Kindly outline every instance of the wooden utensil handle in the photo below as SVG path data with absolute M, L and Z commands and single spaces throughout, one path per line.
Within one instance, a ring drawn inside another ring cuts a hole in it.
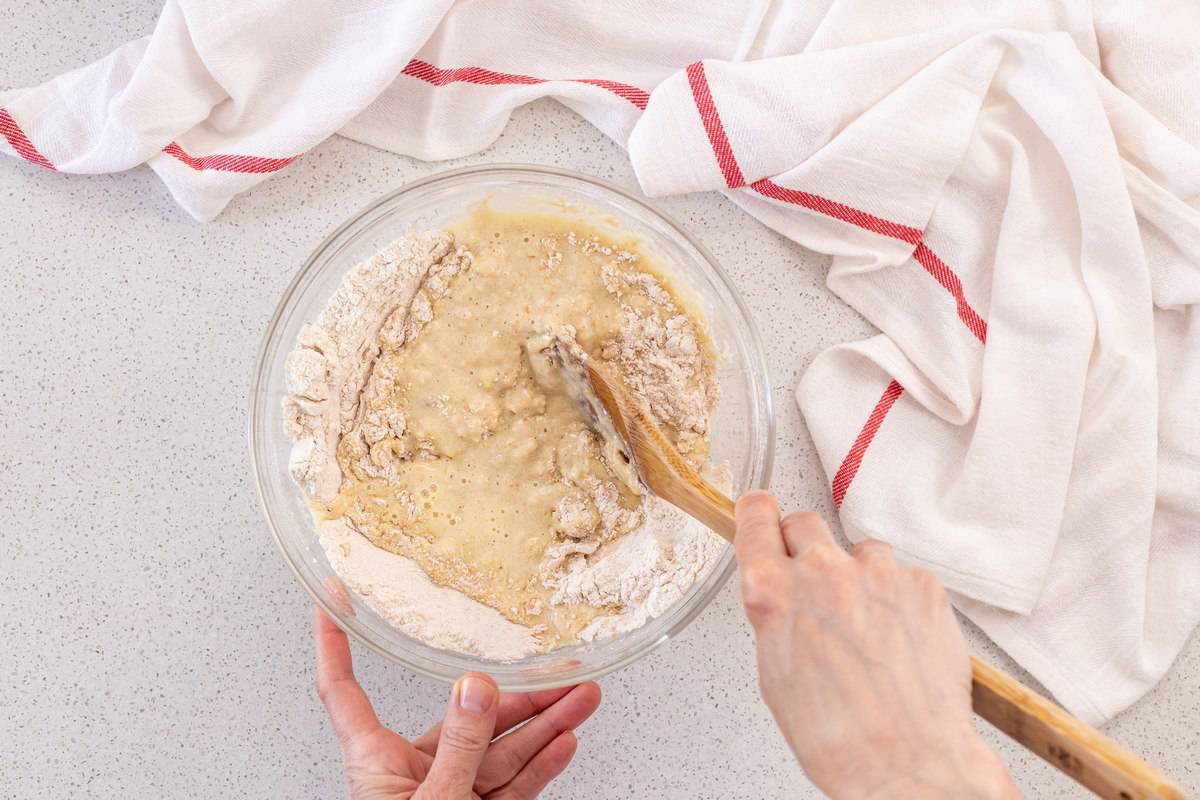
M 734 502 L 727 496 L 709 483 L 693 473 L 685 491 L 663 493 L 663 498 L 674 504 L 719 535 L 733 544 L 736 529 L 734 510 Z
M 1183 800 L 1184 794 L 1162 773 L 1126 749 L 1011 677 L 972 656 L 972 699 L 975 712 L 1023 746 L 1105 800 Z M 686 509 L 719 534 L 732 541 L 735 528 L 732 501 L 705 483 L 705 492 L 692 500 L 692 506 Z
M 972 656 L 972 699 L 975 712 L 1012 738 L 1082 785 L 1106 800 L 1183 799 L 1184 795 L 1166 776 L 1126 749 L 1011 677 Z
M 1146 800 L 1162 798 L 1182 800 L 1183 794 L 1153 767 L 1012 678 L 972 657 L 974 711 L 1024 746 L 1103 798 L 1114 800 Z M 611 381 L 592 360 L 578 361 L 568 350 L 557 354 L 569 385 L 574 385 L 594 421 L 607 420 L 600 433 L 619 441 L 642 482 L 656 495 L 672 503 L 733 543 L 735 534 L 734 502 L 702 478 L 662 433 L 647 410 L 627 397 L 619 382 Z
M 1183 800 L 1184 795 L 1168 778 L 1146 762 L 1013 678 L 972 656 L 972 701 L 975 712 L 1029 750 L 1105 800 Z M 733 501 L 696 475 L 686 496 L 667 498 L 732 542 L 736 528 Z

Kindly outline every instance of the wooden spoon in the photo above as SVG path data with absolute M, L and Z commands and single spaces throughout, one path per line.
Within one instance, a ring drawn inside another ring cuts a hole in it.
M 972 699 L 975 712 L 1035 754 L 1102 798 L 1117 800 L 1169 799 L 1183 800 L 1184 795 L 1166 776 L 1126 749 L 1004 673 L 972 656 Z M 735 533 L 734 502 L 704 479 L 682 457 L 638 402 L 589 358 L 580 357 L 578 349 L 557 342 L 551 346 L 572 395 L 579 401 L 590 424 L 605 441 L 607 451 L 617 453 L 633 470 L 617 470 L 635 476 L 642 486 L 695 518 L 732 543 Z

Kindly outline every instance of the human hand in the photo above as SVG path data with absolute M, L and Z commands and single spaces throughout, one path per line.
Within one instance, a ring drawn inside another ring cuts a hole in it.
M 313 622 L 317 656 L 317 691 L 329 715 L 342 749 L 350 800 L 457 800 L 464 798 L 491 800 L 528 800 L 537 796 L 569 763 L 578 744 L 572 731 L 598 708 L 601 689 L 594 683 L 525 694 L 500 693 L 491 678 L 474 672 L 461 677 L 454 687 L 444 720 L 411 742 L 381 725 L 366 694 L 355 679 L 347 636 L 318 608 Z
M 1021 796 L 1001 762 L 975 731 L 971 705 L 971 676 L 968 651 L 942 585 L 930 572 L 897 564 L 888 544 L 870 539 L 857 545 L 849 555 L 838 546 L 822 518 L 814 513 L 790 514 L 781 521 L 777 503 L 765 492 L 750 492 L 737 502 L 735 547 L 740 568 L 743 603 L 756 635 L 760 687 L 763 697 L 802 768 L 817 786 L 834 798 L 901 797 L 1007 798 Z

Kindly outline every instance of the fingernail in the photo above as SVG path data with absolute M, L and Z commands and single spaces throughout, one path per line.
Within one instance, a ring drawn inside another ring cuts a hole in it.
M 459 706 L 469 712 L 479 714 L 489 711 L 496 700 L 497 690 L 494 684 L 481 678 L 468 675 L 460 679 L 457 686 L 457 696 Z

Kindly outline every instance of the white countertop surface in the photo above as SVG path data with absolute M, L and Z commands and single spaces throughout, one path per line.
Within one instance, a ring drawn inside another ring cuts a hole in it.
M 187 217 L 148 168 L 110 176 L 61 176 L 13 159 L 0 159 L 0 495 L 6 521 L 0 527 L 0 796 L 17 798 L 106 797 L 337 797 L 343 793 L 338 748 L 314 693 L 308 598 L 275 549 L 258 508 L 249 472 L 245 435 L 248 388 L 259 340 L 279 295 L 302 261 L 330 230 L 377 196 L 434 170 L 492 161 L 548 163 L 637 187 L 623 151 L 565 108 L 544 100 L 518 111 L 498 143 L 475 157 L 428 165 L 334 137 L 235 202 L 215 221 L 201 226 Z M 757 696 L 751 636 L 732 583 L 684 633 L 645 659 L 602 680 L 605 703 L 582 730 L 577 760 L 544 796 L 555 798 L 819 798 L 798 769 Z M 833 343 L 870 335 L 874 330 L 824 288 L 826 260 L 770 232 L 715 193 L 659 201 L 707 245 L 740 285 L 766 342 L 779 423 L 774 487 L 785 508 L 831 511 L 828 488 L 791 393 L 814 354 Z M 81 65 L 152 29 L 157 2 L 104 3 L 16 0 L 0 30 L 0 88 L 28 85 Z M 1187 791 L 1200 792 L 1200 642 L 1196 636 L 1160 686 L 1104 730 L 1166 771 Z M 446 688 L 355 647 L 357 671 L 384 722 L 415 735 L 441 714 Z M 990 728 L 986 730 L 1023 787 L 1035 797 L 1079 797 L 1082 790 Z M 973 627 L 966 627 L 974 651 L 1029 680 Z

